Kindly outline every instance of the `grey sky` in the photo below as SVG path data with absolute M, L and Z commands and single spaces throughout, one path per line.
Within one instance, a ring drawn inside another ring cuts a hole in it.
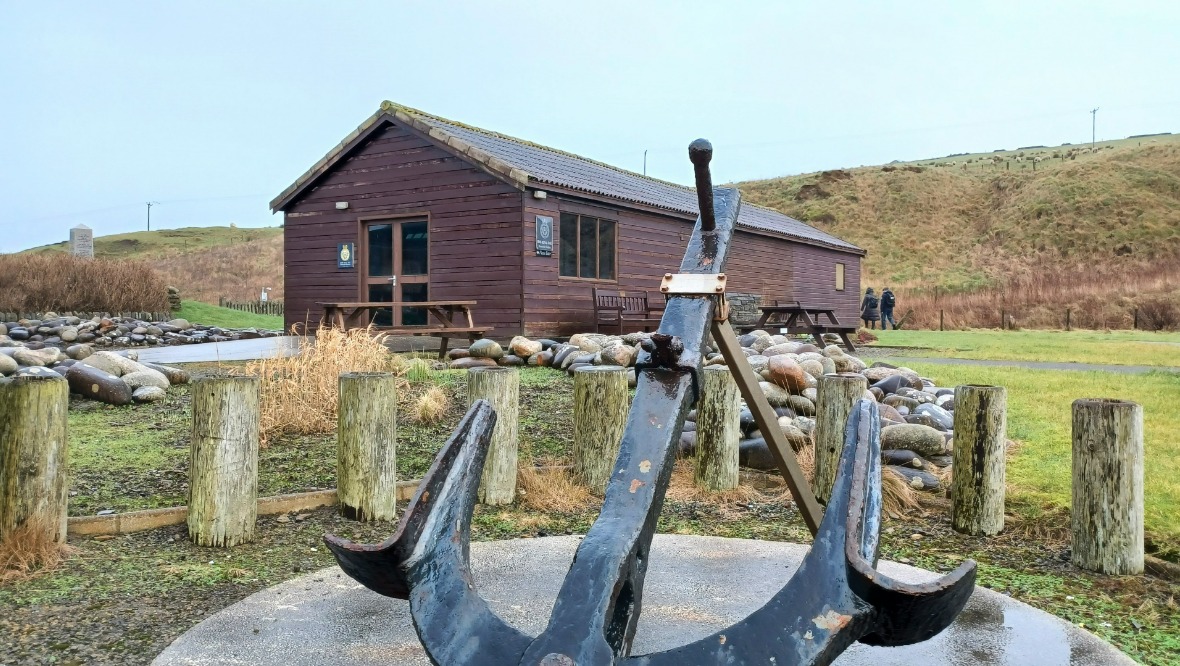
M 494 2 L 21 2 L 6 0 L 0 11 L 0 253 L 66 239 L 73 225 L 86 222 L 100 235 L 143 229 L 146 201 L 153 200 L 153 228 L 213 225 L 277 225 L 266 204 L 386 99 L 640 171 L 648 149 L 648 174 L 682 183 L 692 179 L 685 146 L 699 135 L 714 141 L 716 179 L 730 181 L 1022 145 L 1088 141 L 1091 108 L 1098 106 L 1098 138 L 1179 129 L 1180 3 L 884 3 Z

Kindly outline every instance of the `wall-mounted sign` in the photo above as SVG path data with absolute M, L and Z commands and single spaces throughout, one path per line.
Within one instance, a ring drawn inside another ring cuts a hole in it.
M 350 269 L 355 267 L 355 248 L 354 243 L 339 243 L 337 255 L 338 263 L 338 269 Z
M 537 256 L 551 256 L 553 244 L 553 218 L 546 216 L 536 216 L 536 238 L 535 247 Z

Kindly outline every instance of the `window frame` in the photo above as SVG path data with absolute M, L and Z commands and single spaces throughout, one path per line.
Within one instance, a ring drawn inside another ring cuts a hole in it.
M 835 273 L 835 290 L 841 292 L 846 290 L 846 264 L 842 262 L 836 262 L 835 265 L 836 270 Z
M 564 209 L 559 211 L 558 220 L 559 229 L 554 235 L 559 245 L 556 253 L 558 260 L 558 279 L 564 281 L 595 282 L 600 283 L 617 284 L 619 272 L 619 223 L 617 219 L 605 217 L 600 213 L 591 213 Z M 595 276 L 601 271 L 602 226 L 601 222 L 608 222 L 613 225 L 614 234 L 612 250 L 614 255 L 613 276 L 608 278 L 594 277 L 580 277 L 581 269 L 581 231 L 583 218 L 595 220 L 594 250 Z M 573 250 L 575 261 L 575 275 L 566 275 L 562 273 L 563 255 L 566 251 L 566 242 L 562 239 L 564 222 L 562 218 L 568 215 L 574 217 L 576 222 L 574 237 L 576 241 Z

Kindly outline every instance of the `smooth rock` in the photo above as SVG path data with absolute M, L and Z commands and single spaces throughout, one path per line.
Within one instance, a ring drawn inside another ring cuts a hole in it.
M 805 416 L 816 416 L 815 405 L 813 401 L 801 395 L 796 395 L 792 394 L 788 398 L 787 406 L 791 407 L 797 414 Z
M 638 353 L 638 349 L 629 345 L 621 343 L 605 347 L 600 353 L 603 364 L 625 367 L 632 365 Z
M 68 369 L 66 376 L 71 392 L 109 404 L 118 405 L 130 404 L 132 400 L 132 389 L 118 377 L 81 361 Z
M 932 428 L 941 432 L 948 430 L 935 419 L 928 414 L 916 413 L 912 413 L 905 416 L 906 423 L 924 425 Z
M 895 394 L 905 397 L 911 398 L 917 401 L 921 404 L 928 403 L 932 403 L 936 400 L 936 396 L 934 394 L 924 391 L 915 389 L 911 387 L 900 387 Z
M 496 341 L 487 338 L 483 338 L 472 343 L 468 348 L 471 357 L 487 359 L 498 359 L 504 355 L 503 348 Z
M 17 377 L 56 377 L 61 376 L 61 373 L 49 368 L 41 366 L 30 366 L 21 368 L 12 376 Z
M 70 358 L 76 360 L 83 360 L 94 353 L 93 347 L 85 344 L 76 344 L 70 346 L 65 349 L 65 354 Z
M 9 375 L 15 373 L 19 368 L 19 364 L 12 357 L 5 354 L 0 354 L 0 375 Z
M 121 378 L 133 391 L 144 386 L 153 386 L 165 390 L 169 388 L 170 384 L 166 376 L 162 373 L 149 369 L 145 367 L 143 370 L 122 375 Z
M 770 357 L 786 354 L 798 354 L 801 345 L 798 343 L 787 342 L 789 343 L 774 345 L 770 346 L 761 351 L 762 355 Z
M 882 401 L 882 403 L 892 406 L 900 411 L 900 407 L 905 407 L 908 413 L 913 411 L 920 403 L 916 400 L 895 394 L 892 394 L 885 397 Z
M 467 369 L 481 367 L 497 367 L 496 361 L 490 358 L 476 357 L 472 356 L 452 360 L 448 366 L 449 369 Z
M 909 486 L 915 490 L 928 491 L 938 491 L 942 486 L 941 482 L 938 477 L 926 471 L 903 466 L 887 465 L 886 468 L 904 479 Z
M 181 318 L 177 318 L 167 322 L 167 325 L 172 327 L 178 330 L 184 330 L 192 328 L 192 326 L 188 320 Z
M 776 384 L 794 393 L 800 393 L 808 386 L 805 378 L 807 374 L 797 361 L 785 355 L 774 355 L 769 357 L 767 368 L 768 378 Z
M 769 404 L 774 407 L 783 406 L 791 406 L 790 401 L 791 394 L 783 388 L 773 383 L 763 381 L 759 382 L 759 386 L 766 398 Z
M 70 326 L 63 327 L 59 335 L 60 339 L 65 342 L 72 342 L 76 341 L 79 333 L 77 328 Z
M 497 359 L 497 363 L 502 366 L 513 367 L 521 366 L 525 365 L 525 359 L 522 358 L 514 354 L 508 354 Z
M 464 348 L 459 348 L 447 351 L 446 358 L 449 360 L 456 360 L 461 358 L 465 358 L 471 356 L 468 350 Z
M 50 366 L 58 360 L 59 352 L 56 348 L 49 348 L 38 350 L 25 348 L 23 349 L 17 349 L 13 355 L 13 359 L 19 364 L 25 366 Z
M 166 394 L 165 390 L 155 386 L 142 386 L 132 391 L 132 398 L 135 403 L 150 403 L 162 401 L 166 398 Z
M 920 456 L 912 451 L 906 450 L 900 450 L 886 449 L 881 452 L 882 456 L 882 460 L 885 464 L 920 469 L 924 469 L 925 460 Z
M 817 379 L 825 374 L 822 362 L 814 359 L 800 360 L 799 366 L 808 374 Z
M 527 358 L 543 350 L 543 344 L 539 341 L 534 341 L 522 336 L 514 336 L 509 344 L 509 349 L 513 355 L 523 358 Z
M 915 414 L 923 414 L 931 417 L 941 425 L 941 430 L 950 430 L 953 428 L 954 418 L 952 414 L 946 410 L 934 404 L 927 403 L 918 406 L 913 412 Z
M 881 443 L 882 449 L 903 449 L 912 451 L 922 456 L 939 455 L 944 454 L 946 450 L 945 440 L 941 432 L 925 425 L 907 423 L 886 427 L 881 430 Z
M 762 437 L 739 440 L 739 466 L 754 469 L 768 471 L 777 470 L 777 464 L 770 452 L 766 442 Z

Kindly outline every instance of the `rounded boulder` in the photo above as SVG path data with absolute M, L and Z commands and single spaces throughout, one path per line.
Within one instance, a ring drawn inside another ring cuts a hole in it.
M 86 363 L 78 363 L 70 367 L 66 374 L 71 392 L 112 405 L 125 405 L 132 403 L 132 389 L 118 377 Z
M 909 423 L 889 426 L 881 430 L 881 445 L 883 449 L 903 449 L 912 451 L 923 456 L 944 454 L 946 447 L 946 441 L 942 433 L 926 425 Z
M 498 359 L 504 355 L 503 348 L 496 341 L 485 338 L 474 342 L 469 346 L 468 350 L 471 357 L 483 359 Z

